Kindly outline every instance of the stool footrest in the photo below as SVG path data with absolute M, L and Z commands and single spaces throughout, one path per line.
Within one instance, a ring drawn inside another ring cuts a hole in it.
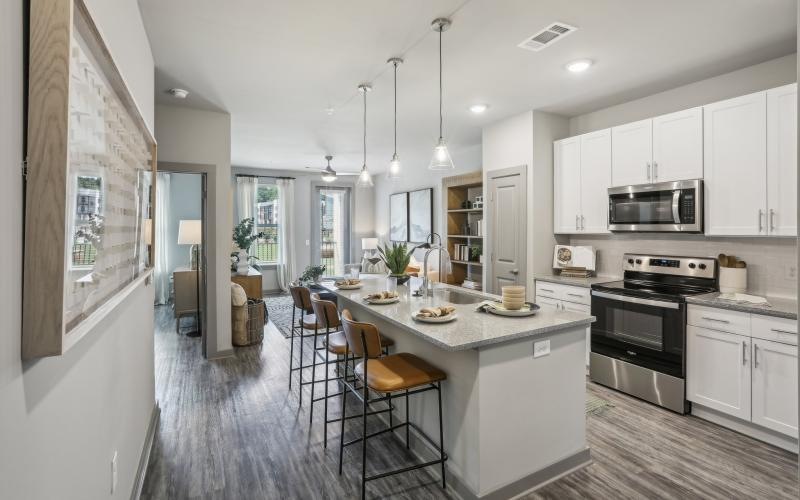
M 416 470 L 434 465 L 440 464 L 447 461 L 448 457 L 447 458 L 446 454 L 444 459 L 437 459 L 414 465 L 391 471 L 388 471 L 370 476 L 365 476 L 364 481 L 376 480 L 382 478 L 393 475 L 399 474 Z

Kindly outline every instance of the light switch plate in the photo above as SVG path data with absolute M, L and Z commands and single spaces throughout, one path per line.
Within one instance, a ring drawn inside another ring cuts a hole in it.
M 534 358 L 542 357 L 550 354 L 550 339 L 534 342 L 534 347 L 533 354 Z

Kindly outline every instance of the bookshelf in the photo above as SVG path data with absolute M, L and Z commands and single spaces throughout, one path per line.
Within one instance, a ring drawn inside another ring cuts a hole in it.
M 475 251 L 483 249 L 483 235 L 478 233 L 478 222 L 483 220 L 483 208 L 465 207 L 465 202 L 474 202 L 476 197 L 483 196 L 483 176 L 481 170 L 471 173 L 449 177 L 442 179 L 442 194 L 443 214 L 445 223 L 443 244 L 451 256 L 452 272 L 447 278 L 447 283 L 462 286 L 465 280 L 471 280 L 479 285 L 483 285 L 483 263 L 473 256 Z

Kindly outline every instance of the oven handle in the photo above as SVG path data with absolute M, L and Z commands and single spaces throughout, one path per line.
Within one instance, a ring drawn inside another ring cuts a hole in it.
M 597 291 L 593 290 L 591 295 L 601 298 L 603 298 L 642 305 L 646 305 L 663 308 L 672 309 L 679 309 L 680 307 L 679 303 L 672 302 L 660 301 L 616 294 Z
M 681 192 L 680 190 L 675 190 L 673 193 L 672 206 L 673 222 L 676 224 L 681 224 L 679 208 L 680 204 L 679 205 Z

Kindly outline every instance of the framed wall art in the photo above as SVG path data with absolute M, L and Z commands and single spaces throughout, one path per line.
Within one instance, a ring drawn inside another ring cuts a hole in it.
M 392 194 L 390 197 L 390 230 L 389 239 L 392 241 L 408 241 L 408 192 Z
M 433 230 L 433 188 L 423 189 L 409 192 L 409 220 L 408 224 L 409 230 L 408 242 L 419 243 L 425 242 L 430 234 Z

